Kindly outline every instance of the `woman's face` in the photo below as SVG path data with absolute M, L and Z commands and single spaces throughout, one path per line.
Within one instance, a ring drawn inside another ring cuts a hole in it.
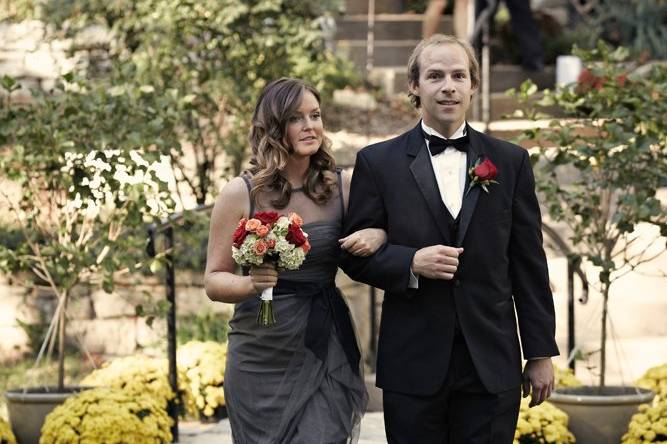
M 321 145 L 323 137 L 323 125 L 319 103 L 313 93 L 305 89 L 300 105 L 294 115 L 289 116 L 286 131 L 286 141 L 293 150 L 292 156 L 299 157 L 307 157 L 316 153 Z

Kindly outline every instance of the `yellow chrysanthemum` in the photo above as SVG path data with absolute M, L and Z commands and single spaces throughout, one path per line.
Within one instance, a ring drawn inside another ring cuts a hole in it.
M 179 370 L 187 375 L 190 390 L 200 414 L 208 417 L 213 416 L 218 408 L 225 405 L 223 385 L 227 351 L 226 345 L 211 341 L 191 341 L 178 348 L 178 362 Z
M 576 377 L 570 368 L 563 369 L 554 365 L 555 387 L 559 388 L 570 387 L 578 387 L 584 385 Z
M 654 403 L 653 405 L 645 404 L 641 405 L 638 412 L 632 417 L 628 426 L 628 430 L 622 438 L 622 444 L 645 443 L 662 443 L 667 442 L 667 400 L 663 398 L 660 402 Z
M 519 416 L 514 438 L 514 444 L 537 443 L 570 444 L 576 442 L 574 436 L 567 428 L 568 422 L 568 416 L 564 412 L 547 402 L 535 407 L 529 408 L 529 400 L 524 398 L 521 402 Z
M 653 401 L 654 405 L 664 400 L 667 400 L 667 364 L 650 368 L 637 382 L 637 386 L 652 390 L 656 395 Z
M 119 388 L 127 393 L 136 395 L 149 394 L 155 397 L 159 402 L 163 409 L 167 408 L 167 403 L 175 397 L 168 380 L 168 365 L 166 359 L 157 359 L 139 355 L 119 358 L 105 364 L 102 368 L 95 370 L 81 381 L 82 386 Z M 190 394 L 188 376 L 183 372 L 179 372 L 178 378 L 180 399 L 183 404 L 187 413 L 196 416 L 197 412 L 194 400 Z
M 2 418 L 0 418 L 0 443 L 7 444 L 17 444 L 16 439 L 8 423 Z
M 40 444 L 106 443 L 111 444 L 131 443 L 154 444 L 166 444 L 172 441 L 170 429 L 172 421 L 161 404 L 161 401 L 150 395 L 134 394 L 119 389 L 103 388 L 87 390 L 69 398 L 61 405 L 55 408 L 46 418 L 41 431 Z

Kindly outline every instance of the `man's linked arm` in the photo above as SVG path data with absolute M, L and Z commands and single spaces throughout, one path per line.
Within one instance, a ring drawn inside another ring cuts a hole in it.
M 340 267 L 353 279 L 387 291 L 401 293 L 408 289 L 410 278 L 410 268 L 416 249 L 387 242 L 378 249 L 375 254 L 367 257 L 354 256 L 346 251 L 342 251 Z M 386 210 L 380 189 L 378 187 L 371 167 L 363 152 L 358 152 L 351 183 L 349 204 L 344 226 L 344 237 L 358 230 L 371 227 L 388 230 Z
M 512 225 L 509 252 L 511 282 L 518 318 L 523 352 L 526 359 L 554 356 L 559 354 L 555 339 L 555 318 L 553 298 L 549 285 L 547 262 L 543 247 L 540 210 L 535 191 L 535 182 L 528 153 L 524 151 L 515 189 L 512 210 Z

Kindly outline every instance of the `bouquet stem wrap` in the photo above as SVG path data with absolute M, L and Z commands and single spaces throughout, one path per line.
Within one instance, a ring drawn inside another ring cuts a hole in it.
M 257 321 L 259 325 L 267 327 L 273 326 L 276 322 L 276 320 L 273 311 L 273 306 L 272 302 L 273 298 L 273 286 L 262 291 L 260 298 L 260 307 L 257 318 Z

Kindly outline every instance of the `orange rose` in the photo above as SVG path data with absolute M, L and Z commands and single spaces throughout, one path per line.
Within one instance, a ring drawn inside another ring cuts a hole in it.
M 252 218 L 254 219 L 251 219 L 246 222 L 245 229 L 250 232 L 256 232 L 260 225 L 261 227 L 261 223 L 258 219 Z
M 267 253 L 268 247 L 267 243 L 262 240 L 257 240 L 253 246 L 253 251 L 255 255 L 260 256 L 262 256 Z
M 292 212 L 288 214 L 288 219 L 290 223 L 295 225 L 300 228 L 303 224 L 303 219 L 296 213 Z
M 268 226 L 264 225 L 261 225 L 257 228 L 256 233 L 260 238 L 261 238 L 265 237 L 269 232 L 270 231 Z
M 306 254 L 311 250 L 311 246 L 308 240 L 306 240 L 306 241 L 301 247 Z
M 273 249 L 271 248 L 275 248 L 276 242 L 274 239 L 270 239 L 266 241 L 267 243 L 268 248 Z

